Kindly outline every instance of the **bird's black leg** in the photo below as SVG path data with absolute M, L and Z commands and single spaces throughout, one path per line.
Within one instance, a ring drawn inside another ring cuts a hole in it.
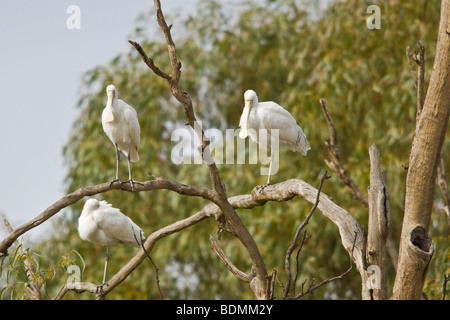
M 127 158 L 128 162 L 129 178 L 129 180 L 124 182 L 123 183 L 123 184 L 128 183 L 132 184 L 131 185 L 132 191 L 134 191 L 134 184 L 144 185 L 140 183 L 133 180 L 132 181 L 131 172 L 131 166 L 130 161 L 131 159 L 130 150 L 129 150 Z
M 102 295 L 104 294 L 103 289 L 104 286 L 107 285 L 107 282 L 103 283 L 102 285 L 98 285 L 96 289 L 96 294 L 100 294 Z
M 121 184 L 123 183 L 119 180 L 121 179 L 116 179 L 110 182 L 110 189 L 112 185 L 117 182 L 117 183 Z
M 259 186 L 256 187 L 256 188 L 259 192 L 260 194 L 268 185 L 269 187 L 270 183 L 267 183 L 267 184 Z

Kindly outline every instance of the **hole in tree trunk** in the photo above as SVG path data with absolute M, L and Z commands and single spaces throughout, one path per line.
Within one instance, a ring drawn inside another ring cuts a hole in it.
M 431 240 L 426 230 L 422 227 L 418 226 L 419 227 L 414 228 L 412 232 L 411 233 L 411 243 L 420 249 L 425 252 L 429 252 L 431 245 Z

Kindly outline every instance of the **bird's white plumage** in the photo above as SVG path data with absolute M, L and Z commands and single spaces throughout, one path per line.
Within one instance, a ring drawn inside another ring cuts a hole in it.
M 307 151 L 311 149 L 308 141 L 302 129 L 290 113 L 285 109 L 273 101 L 267 102 L 259 102 L 255 91 L 251 90 L 247 90 L 244 95 L 245 105 L 243 113 L 240 119 L 240 123 L 241 131 L 239 135 L 243 139 L 250 136 L 254 142 L 259 142 L 259 138 L 258 134 L 260 129 L 266 129 L 268 133 L 268 140 L 272 138 L 271 131 L 277 128 L 278 134 L 279 144 L 287 147 L 291 150 L 306 155 Z M 267 141 L 269 145 L 270 140 Z
M 141 243 L 141 238 L 145 239 L 141 228 L 134 223 L 131 219 L 122 213 L 119 209 L 115 208 L 110 204 L 105 201 L 100 201 L 91 197 L 85 204 L 82 212 L 78 220 L 79 223 L 78 228 L 79 235 L 81 239 L 90 241 L 102 245 L 107 246 L 121 243 L 140 247 Z
M 272 139 L 278 139 L 278 143 L 287 147 L 292 151 L 299 152 L 306 156 L 307 151 L 311 149 L 308 141 L 302 129 L 290 113 L 275 102 L 258 102 L 258 98 L 255 91 L 251 90 L 247 90 L 244 94 L 244 99 L 245 103 L 243 112 L 240 119 L 240 124 L 241 130 L 239 134 L 240 138 L 244 139 L 249 135 L 253 141 L 258 143 L 265 148 L 272 144 Z M 271 147 L 271 154 L 270 165 L 267 183 L 269 186 L 272 171 L 272 167 L 274 155 L 274 151 Z M 266 139 L 260 139 L 261 132 L 265 134 Z
M 114 85 L 108 85 L 107 90 L 108 99 L 107 104 L 102 114 L 102 123 L 104 131 L 115 146 L 116 144 L 118 148 L 128 159 L 128 154 L 130 155 L 129 160 L 136 163 L 139 159 L 138 150 L 140 139 L 140 127 L 136 110 L 118 97 L 117 91 Z

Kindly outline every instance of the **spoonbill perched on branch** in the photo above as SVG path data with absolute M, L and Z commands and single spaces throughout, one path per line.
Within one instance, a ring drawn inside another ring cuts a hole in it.
M 258 102 L 258 98 L 256 92 L 252 90 L 247 90 L 244 94 L 244 98 L 245 104 L 243 112 L 240 119 L 240 124 L 241 130 L 239 134 L 240 138 L 244 139 L 248 136 L 261 145 L 260 136 L 261 129 L 266 133 L 268 137 L 267 141 L 274 139 L 278 139 L 278 143 L 287 147 L 294 152 L 299 152 L 306 156 L 307 151 L 311 149 L 308 141 L 302 129 L 290 113 L 285 109 L 276 103 L 271 101 L 267 102 Z M 272 171 L 273 155 L 274 149 L 271 147 L 271 153 L 269 173 L 267 185 L 269 185 Z
M 125 244 L 132 245 L 138 248 L 142 246 L 144 238 L 142 229 L 138 226 L 128 217 L 121 212 L 121 211 L 105 201 L 102 201 L 92 198 L 87 200 L 78 221 L 78 232 L 81 239 L 90 241 L 101 245 L 106 246 L 105 265 L 102 286 L 106 283 L 106 275 L 109 258 L 109 246 L 120 243 Z
M 134 190 L 134 182 L 131 176 L 131 169 L 130 162 L 137 162 L 139 159 L 138 150 L 140 139 L 140 127 L 136 110 L 122 100 L 118 99 L 117 91 L 114 85 L 108 85 L 106 89 L 107 95 L 107 103 L 102 115 L 102 122 L 103 130 L 115 146 L 116 152 L 116 179 L 111 182 L 111 186 L 115 182 L 121 183 L 119 177 L 119 171 L 120 151 L 127 157 L 129 176 L 129 180 L 123 183 L 131 182 L 132 190 Z

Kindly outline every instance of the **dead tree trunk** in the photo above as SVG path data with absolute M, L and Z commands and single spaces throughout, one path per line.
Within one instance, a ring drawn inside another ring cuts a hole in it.
M 433 254 L 433 245 L 428 234 L 433 200 L 437 165 L 449 119 L 450 105 L 450 0 L 442 0 L 441 5 L 441 13 L 435 60 L 427 94 L 417 125 L 411 148 L 406 186 L 405 209 L 400 244 L 398 267 L 394 285 L 394 299 L 420 299 L 428 265 Z
M 385 171 L 381 172 L 380 158 L 379 151 L 374 143 L 369 149 L 371 166 L 370 171 L 370 185 L 368 193 L 369 215 L 366 254 L 366 260 L 368 265 L 375 272 L 379 270 L 378 277 L 369 277 L 377 279 L 375 285 L 369 280 L 370 299 L 377 300 L 383 300 L 387 299 L 386 259 L 386 243 L 388 235 L 390 218 L 389 197 L 386 185 Z

